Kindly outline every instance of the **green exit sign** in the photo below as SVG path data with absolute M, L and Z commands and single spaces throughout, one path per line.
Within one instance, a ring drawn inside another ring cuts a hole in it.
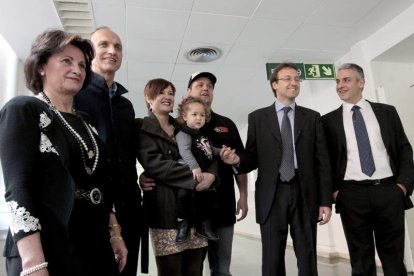
M 304 68 L 305 78 L 308 79 L 335 79 L 335 69 L 333 64 L 304 64 Z
M 297 63 L 293 63 L 298 69 L 298 75 L 301 79 L 310 80 L 328 80 L 335 79 L 335 68 L 333 64 L 311 64 Z M 267 78 L 269 81 L 271 75 L 273 71 L 280 63 L 266 63 Z

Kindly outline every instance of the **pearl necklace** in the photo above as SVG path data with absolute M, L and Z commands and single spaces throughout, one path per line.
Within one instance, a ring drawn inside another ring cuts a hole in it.
M 77 111 L 73 109 L 74 115 L 78 117 L 81 121 L 87 131 L 88 137 L 92 141 L 93 149 L 89 149 L 86 143 L 76 130 L 66 121 L 64 117 L 58 109 L 53 105 L 51 101 L 46 95 L 43 91 L 39 93 L 45 100 L 48 104 L 51 110 L 55 113 L 62 124 L 76 140 L 80 148 L 82 160 L 86 171 L 88 175 L 92 175 L 96 170 L 99 158 L 99 148 L 90 127 L 86 123 L 81 116 Z M 86 162 L 85 153 L 89 159 L 93 159 L 95 157 L 92 168 L 89 167 Z

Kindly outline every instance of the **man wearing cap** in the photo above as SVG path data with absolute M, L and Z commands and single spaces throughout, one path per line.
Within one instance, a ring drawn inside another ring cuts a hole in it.
M 211 275 L 230 275 L 230 268 L 234 227 L 236 220 L 236 216 L 241 212 L 241 216 L 237 219 L 239 221 L 245 218 L 248 212 L 247 195 L 247 175 L 243 174 L 235 175 L 231 166 L 219 161 L 218 172 L 220 180 L 220 184 L 217 188 L 217 195 L 218 199 L 215 211 L 213 224 L 214 230 L 219 237 L 219 241 L 209 241 L 208 254 Z M 211 114 L 211 119 L 204 127 L 207 135 L 209 136 L 214 147 L 221 148 L 223 144 L 235 149 L 238 154 L 245 151 L 237 128 L 233 121 L 212 111 Z M 199 98 L 211 107 L 213 96 L 214 86 L 217 80 L 213 74 L 208 72 L 197 72 L 191 75 L 188 85 L 188 96 Z M 238 186 L 240 197 L 236 205 L 234 183 L 234 178 Z

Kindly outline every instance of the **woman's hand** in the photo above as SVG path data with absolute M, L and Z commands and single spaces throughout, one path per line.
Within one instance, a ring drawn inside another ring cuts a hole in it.
M 214 183 L 215 179 L 215 175 L 210 173 L 205 172 L 204 174 L 203 172 L 203 180 L 197 184 L 195 188 L 197 192 L 198 191 L 202 191 L 207 189 Z
M 17 241 L 17 245 L 22 261 L 22 269 L 25 270 L 32 268 L 45 262 L 45 259 L 41 243 L 40 232 L 36 232 Z M 46 266 L 45 267 L 29 275 L 38 276 L 48 276 L 49 274 Z
M 127 256 L 128 252 L 121 234 L 121 227 L 118 223 L 115 213 L 110 213 L 109 218 L 109 223 L 110 241 L 116 262 L 118 263 L 118 266 L 119 272 L 122 272 L 127 262 Z
M 125 267 L 127 260 L 128 251 L 123 240 L 121 236 L 113 236 L 115 237 L 111 237 L 111 244 L 114 255 L 118 265 L 119 272 L 122 272 Z

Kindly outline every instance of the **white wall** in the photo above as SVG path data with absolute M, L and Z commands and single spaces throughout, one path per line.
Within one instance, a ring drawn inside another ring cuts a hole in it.
M 374 61 L 372 64 L 372 71 L 377 90 L 380 87 L 383 91 L 385 97 L 383 101 L 396 107 L 398 111 L 408 137 L 412 145 L 414 145 L 414 125 L 412 123 L 414 112 L 413 113 L 414 95 L 414 87 L 410 87 L 414 82 L 414 63 L 404 63 L 382 62 Z
M 14 96 L 17 90 L 18 83 L 16 78 L 17 74 L 19 61 L 15 53 L 0 33 L 0 72 L 2 72 L 0 75 L 0 106 L 12 97 Z

